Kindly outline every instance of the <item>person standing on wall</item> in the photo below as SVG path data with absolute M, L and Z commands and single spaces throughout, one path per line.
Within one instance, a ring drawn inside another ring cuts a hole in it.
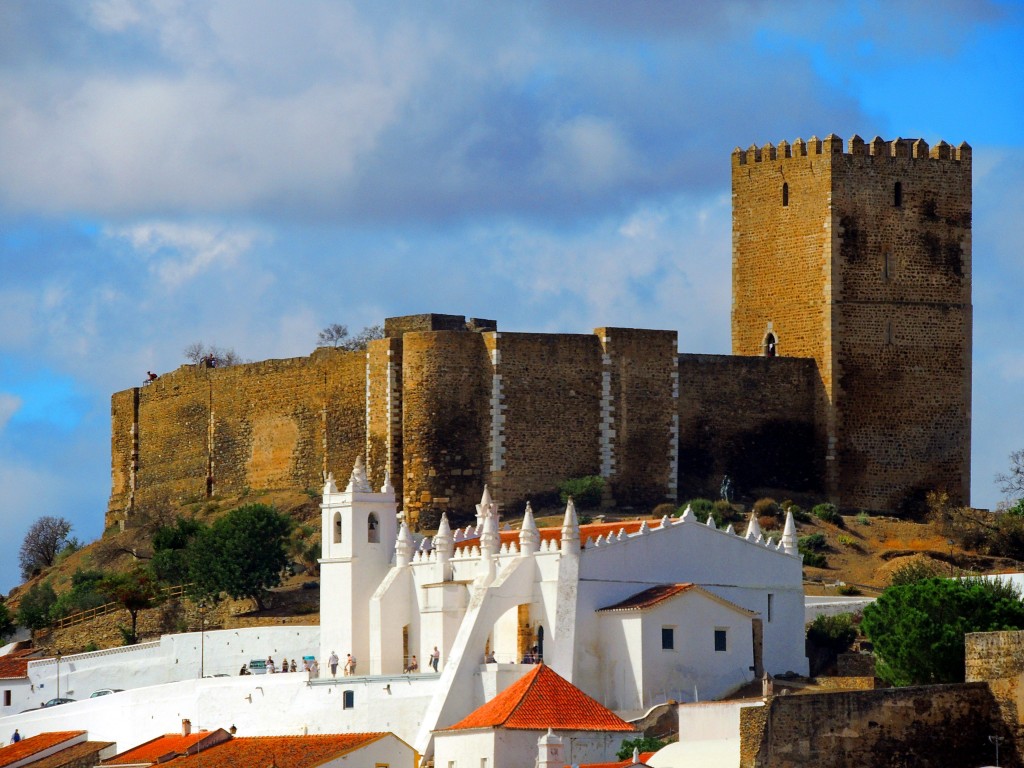
M 333 650 L 329 658 L 329 665 L 332 673 L 332 677 L 336 677 L 337 668 L 339 663 L 339 658 Z
M 440 653 L 438 647 L 435 645 L 432 652 L 430 656 L 430 664 L 433 669 L 435 673 L 438 672 Z

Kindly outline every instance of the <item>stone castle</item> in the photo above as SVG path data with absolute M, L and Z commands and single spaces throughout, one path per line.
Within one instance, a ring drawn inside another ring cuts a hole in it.
M 971 382 L 971 148 L 906 139 L 865 141 L 829 136 L 732 152 L 733 230 L 732 355 L 679 354 L 676 331 L 602 327 L 589 334 L 507 333 L 491 321 L 436 314 L 388 318 L 384 337 L 357 353 L 321 347 L 308 357 L 208 369 L 190 365 L 112 397 L 112 486 L 107 523 L 126 521 L 148 507 L 252 489 L 319 488 L 328 469 L 351 466 L 362 453 L 371 482 L 379 487 L 387 474 L 408 517 L 469 514 L 485 482 L 505 508 L 519 512 L 527 499 L 544 499 L 565 479 L 595 474 L 605 478 L 608 503 L 645 505 L 716 492 L 725 473 L 742 493 L 768 488 L 817 493 L 846 508 L 897 510 L 912 507 L 929 489 L 944 488 L 956 503 L 969 503 Z

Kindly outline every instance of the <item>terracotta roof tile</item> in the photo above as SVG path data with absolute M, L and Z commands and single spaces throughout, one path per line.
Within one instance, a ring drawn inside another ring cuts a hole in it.
M 597 609 L 597 612 L 630 611 L 641 611 L 681 594 L 693 592 L 737 612 L 750 616 L 755 616 L 756 612 L 751 611 L 716 594 L 695 584 L 690 583 L 658 585 L 648 588 L 612 605 Z
M 59 751 L 45 758 L 31 763 L 31 768 L 62 768 L 71 764 L 80 765 L 96 765 L 99 761 L 99 753 L 103 750 L 114 746 L 114 742 L 85 741 Z
M 574 686 L 545 665 L 540 664 L 500 694 L 459 722 L 443 730 L 458 730 L 476 728 L 502 728 L 528 730 L 592 731 L 617 731 L 634 732 L 634 728 L 609 710 Z
M 599 536 L 606 536 L 610 533 L 618 534 L 623 528 L 628 535 L 638 532 L 643 521 L 636 520 L 615 522 L 580 525 L 580 538 L 581 544 L 584 548 L 588 539 L 595 539 Z M 544 527 L 538 529 L 541 541 L 561 541 L 561 526 L 554 527 Z M 500 531 L 501 544 L 519 543 L 520 530 Z M 454 549 L 463 549 L 479 545 L 479 538 L 474 538 L 459 542 L 454 545 Z M 647 523 L 649 528 L 655 528 L 660 527 L 660 519 L 648 519 Z
M 34 652 L 31 649 L 27 650 L 18 650 L 0 657 L 0 679 L 23 678 L 27 677 L 27 666 Z
M 61 732 L 48 732 L 24 738 L 16 744 L 0 747 L 0 768 L 22 760 L 32 755 L 57 746 L 76 737 L 85 735 L 86 731 L 65 731 Z
M 253 737 L 235 738 L 206 750 L 173 760 L 170 764 L 174 768 L 265 768 L 273 764 L 280 768 L 312 768 L 389 735 L 385 733 L 352 733 L 348 734 L 271 737 Z
M 181 734 L 167 734 L 153 739 L 119 754 L 108 760 L 104 761 L 104 765 L 155 763 L 161 758 L 173 754 L 182 755 L 199 745 L 203 748 L 211 747 L 230 738 L 229 734 L 221 728 L 213 732 L 206 731 L 196 732 L 186 736 Z

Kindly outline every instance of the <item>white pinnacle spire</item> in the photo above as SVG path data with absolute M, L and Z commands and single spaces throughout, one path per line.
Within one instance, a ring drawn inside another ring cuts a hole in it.
M 523 519 L 519 538 L 520 542 L 520 554 L 523 556 L 529 556 L 535 554 L 539 547 L 540 537 L 535 521 L 532 509 L 530 502 L 527 502 L 526 508 Z
M 781 540 L 782 547 L 787 554 L 797 554 L 798 550 L 797 535 L 794 517 L 790 509 L 787 513 L 783 534 Z
M 497 506 L 493 501 L 488 486 L 485 484 L 480 503 L 476 507 L 477 512 L 476 519 L 476 534 L 481 535 L 483 531 L 485 518 L 490 514 L 494 514 L 496 524 L 497 522 Z M 498 530 L 496 525 L 495 530 Z
M 329 472 L 325 481 L 323 492 L 324 495 L 337 493 L 338 491 L 333 473 L 334 472 Z
M 366 472 L 365 463 L 361 453 L 357 458 L 350 477 L 346 492 L 372 493 L 372 488 L 367 477 Z
M 451 555 L 453 548 L 452 532 L 447 517 L 446 513 L 442 513 L 437 532 L 433 539 L 433 546 L 436 551 L 439 560 L 447 560 Z
M 570 551 L 578 552 L 580 547 L 580 535 L 578 519 L 573 498 L 571 495 L 568 499 L 561 531 L 562 552 Z
M 763 534 L 757 519 L 756 513 L 752 510 L 751 512 L 748 525 L 744 538 L 755 541 L 762 538 Z
M 696 516 L 692 509 L 691 505 L 688 503 L 686 507 L 682 516 L 682 520 L 685 522 L 696 522 Z
M 415 548 L 415 544 L 408 527 L 407 523 L 403 520 L 400 527 L 395 546 L 396 564 L 399 567 L 404 567 L 409 565 Z
M 394 488 L 392 484 L 390 479 L 390 475 L 389 471 L 385 470 L 384 482 L 380 490 L 380 492 L 385 494 L 394 493 Z

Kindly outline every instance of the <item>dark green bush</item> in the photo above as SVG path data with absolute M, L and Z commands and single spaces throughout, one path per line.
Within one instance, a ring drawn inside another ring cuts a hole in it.
M 827 539 L 824 533 L 819 532 L 803 536 L 798 538 L 798 546 L 801 550 L 816 551 L 824 551 L 827 547 Z
M 559 486 L 560 498 L 563 503 L 567 503 L 569 496 L 573 498 L 576 507 L 580 509 L 592 509 L 600 506 L 603 497 L 604 481 L 600 476 L 587 476 L 565 480 Z
M 687 506 L 690 507 L 699 520 L 706 521 L 708 515 L 712 512 L 714 505 L 711 500 L 704 498 L 696 498 L 688 501 L 677 509 L 676 516 L 682 516 Z
M 753 505 L 753 511 L 759 519 L 768 516 L 777 517 L 781 514 L 782 509 L 778 503 L 772 498 L 765 497 L 757 500 Z
M 843 526 L 843 521 L 835 505 L 827 502 L 816 505 L 812 510 L 812 514 L 823 521 L 829 523 L 839 526 Z
M 814 552 L 803 552 L 803 565 L 809 567 L 814 567 L 823 568 L 827 567 L 827 558 L 825 554 Z
M 843 653 L 849 649 L 858 634 L 853 622 L 853 616 L 847 613 L 833 616 L 821 615 L 817 616 L 807 629 L 807 639 L 819 647 L 830 650 L 834 654 Z
M 810 522 L 811 518 L 810 514 L 797 504 L 790 502 L 784 502 L 782 506 L 783 510 L 787 512 L 792 512 L 795 522 L 804 523 Z

